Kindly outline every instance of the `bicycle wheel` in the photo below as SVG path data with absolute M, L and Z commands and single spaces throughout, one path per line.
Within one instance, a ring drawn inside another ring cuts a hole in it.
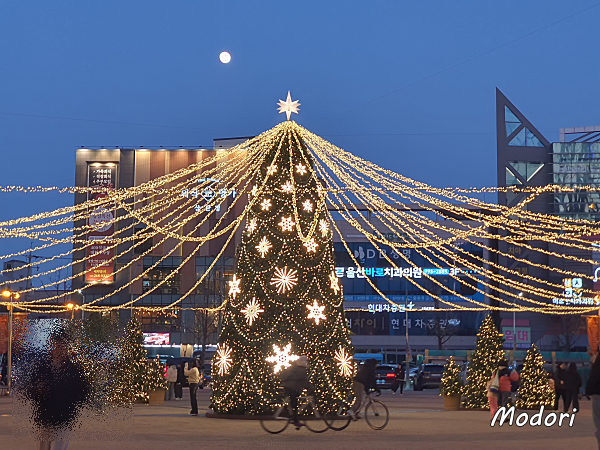
M 300 419 L 309 430 L 315 433 L 322 433 L 328 430 L 329 428 L 328 424 L 325 419 L 324 415 L 320 414 L 313 406 L 310 402 L 304 409 L 301 414 Z
M 389 413 L 387 408 L 385 404 L 377 400 L 373 400 L 368 403 L 365 409 L 364 415 L 367 422 L 372 429 L 377 430 L 381 430 L 387 426 L 389 419 Z
M 326 416 L 325 420 L 330 429 L 337 431 L 341 431 L 348 427 L 351 421 L 350 417 L 346 415 Z
M 278 434 L 282 432 L 286 429 L 290 422 L 290 416 L 288 408 L 286 407 L 279 413 L 278 417 L 272 416 L 265 417 L 265 418 L 260 420 L 261 427 L 266 431 L 271 434 Z

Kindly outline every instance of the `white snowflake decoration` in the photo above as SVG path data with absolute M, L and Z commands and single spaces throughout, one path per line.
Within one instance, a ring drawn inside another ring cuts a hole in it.
M 293 192 L 294 189 L 293 186 L 289 180 L 287 182 L 281 186 L 281 188 L 284 192 L 289 193 Z
M 317 247 L 318 249 L 318 243 L 313 239 L 315 238 L 311 238 L 311 239 L 303 244 L 307 249 L 307 252 L 316 252 Z
M 297 166 L 296 164 L 296 172 L 300 175 L 302 176 L 303 175 L 306 173 L 307 173 L 306 166 L 301 163 L 300 162 Z
M 217 362 L 218 372 L 220 376 L 227 374 L 232 366 L 231 349 L 226 344 L 219 347 L 217 351 Z
M 351 376 L 353 371 L 352 356 L 348 354 L 344 348 L 340 346 L 338 350 L 335 353 L 335 358 L 341 375 L 346 377 Z
M 265 235 L 263 237 L 257 246 L 255 247 L 260 254 L 263 259 L 269 251 L 271 247 L 272 249 L 272 245 Z
M 277 166 L 275 164 L 271 164 L 267 169 L 267 175 L 271 176 L 272 175 L 277 172 Z
M 275 268 L 275 272 L 270 284 L 277 287 L 277 294 L 285 293 L 287 291 L 291 291 L 293 287 L 297 284 L 298 280 L 297 274 L 297 270 L 293 269 L 288 269 L 286 265 L 283 269 Z
M 236 294 L 241 293 L 240 285 L 241 279 L 237 279 L 235 273 L 233 276 L 233 280 L 229 282 L 230 287 L 229 294 L 231 296 L 235 299 Z
M 289 217 L 282 217 L 280 223 L 277 225 L 281 227 L 283 232 L 290 231 L 292 231 L 295 224 L 295 221 L 294 223 L 291 216 Z
M 328 233 L 329 229 L 329 225 L 327 220 L 325 219 L 321 219 L 319 222 L 319 230 L 321 233 L 322 237 L 325 237 Z
M 339 280 L 335 273 L 333 272 L 331 272 L 329 276 L 330 282 L 331 283 L 330 285 L 331 289 L 333 289 L 335 294 L 337 294 L 339 290 L 340 292 Z
M 288 343 L 282 350 L 275 344 L 273 344 L 273 350 L 275 354 L 266 358 L 266 362 L 275 363 L 274 369 L 274 373 L 278 373 L 282 369 L 290 367 L 292 361 L 296 361 L 299 357 L 298 355 L 290 354 L 291 350 L 291 343 Z
M 252 326 L 253 322 L 257 319 L 260 313 L 264 312 L 264 310 L 260 308 L 260 304 L 255 297 L 246 305 L 245 309 L 240 310 L 244 315 L 249 325 Z
M 258 186 L 256 185 L 254 185 L 251 191 L 251 195 L 254 196 L 256 196 L 258 192 Z
M 257 226 L 257 220 L 256 218 L 252 218 L 249 222 L 247 228 L 250 233 L 252 233 L 256 230 Z
M 260 207 L 261 205 L 262 210 L 267 211 L 269 210 L 272 205 L 270 199 L 265 198 L 261 203 Z
M 313 211 L 313 207 L 312 202 L 308 199 L 302 203 L 302 204 L 304 211 L 308 212 L 312 212 Z
M 320 320 L 326 320 L 326 316 L 323 313 L 325 306 L 319 306 L 316 299 L 314 302 L 312 305 L 306 305 L 309 310 L 310 311 L 308 317 L 307 315 L 307 319 L 314 319 L 316 325 L 319 325 Z

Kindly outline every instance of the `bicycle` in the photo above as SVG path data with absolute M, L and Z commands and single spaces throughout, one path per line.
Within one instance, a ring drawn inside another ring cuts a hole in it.
M 373 392 L 369 392 L 367 395 L 365 400 L 356 413 L 357 419 L 364 404 L 364 416 L 367 423 L 373 430 L 381 430 L 385 428 L 389 421 L 389 412 L 387 407 L 382 401 L 374 399 Z M 329 428 L 335 431 L 341 431 L 348 427 L 352 419 L 347 413 L 347 407 L 345 412 L 343 407 L 338 410 L 338 411 L 336 416 L 325 417 Z
M 326 431 L 330 428 L 323 415 L 321 415 L 316 407 L 312 396 L 298 396 L 298 421 L 313 433 L 322 433 Z M 293 411 L 291 405 L 289 396 L 285 396 L 283 404 L 279 406 L 274 415 L 260 420 L 261 427 L 270 434 L 278 434 L 284 431 L 293 420 Z M 300 426 L 296 426 L 296 430 L 300 430 Z

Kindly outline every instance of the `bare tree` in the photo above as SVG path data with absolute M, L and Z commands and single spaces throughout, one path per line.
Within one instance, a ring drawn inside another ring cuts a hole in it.
M 582 336 L 586 334 L 586 324 L 583 317 L 579 315 L 563 315 L 554 319 L 560 323 L 560 329 L 559 340 L 564 352 L 570 352 L 572 347 L 577 343 Z
M 194 316 L 194 329 L 192 333 L 196 342 L 201 346 L 200 364 L 202 368 L 204 367 L 206 352 L 206 346 L 212 342 L 216 342 L 218 338 L 219 324 L 219 312 L 212 312 L 205 310 L 196 310 Z

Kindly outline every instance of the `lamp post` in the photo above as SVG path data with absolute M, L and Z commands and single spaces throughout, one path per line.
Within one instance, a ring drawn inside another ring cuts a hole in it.
M 74 320 L 74 315 L 75 311 L 79 309 L 79 305 L 73 303 L 69 303 L 65 306 L 71 311 L 71 320 Z
M 12 334 L 13 312 L 13 304 L 12 304 L 15 299 L 19 299 L 20 295 L 19 293 L 14 293 L 10 291 L 6 290 L 2 292 L 2 296 L 6 298 L 10 298 L 9 313 L 9 331 L 8 354 L 8 383 L 9 393 L 11 390 L 12 366 Z

